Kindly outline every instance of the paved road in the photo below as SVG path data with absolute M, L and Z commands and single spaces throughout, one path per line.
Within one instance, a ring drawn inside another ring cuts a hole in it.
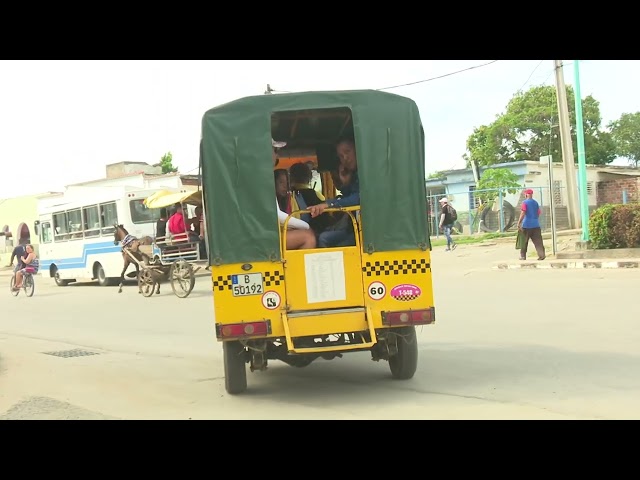
M 320 360 L 301 370 L 274 361 L 267 372 L 248 373 L 249 389 L 246 395 L 231 397 L 224 390 L 221 348 L 214 336 L 209 278 L 199 276 L 194 292 L 186 299 L 175 298 L 167 284 L 160 296 L 144 299 L 133 285 L 117 295 L 117 287 L 104 288 L 88 284 L 60 288 L 39 277 L 35 296 L 12 298 L 7 289 L 0 293 L 0 419 L 190 419 L 367 419 L 640 419 L 640 331 L 637 327 L 637 290 L 639 270 L 492 270 L 493 263 L 517 254 L 511 245 L 488 246 L 459 246 L 453 253 L 437 248 L 433 253 L 437 324 L 419 328 L 420 356 L 417 374 L 411 381 L 392 381 L 386 362 L 374 363 L 367 353 L 353 353 L 332 361 Z M 64 358 L 45 353 L 80 349 L 98 354 Z

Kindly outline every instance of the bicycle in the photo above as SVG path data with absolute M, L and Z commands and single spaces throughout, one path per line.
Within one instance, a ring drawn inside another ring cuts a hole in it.
M 25 273 L 23 276 L 23 283 L 22 287 L 27 297 L 33 296 L 35 289 L 35 284 L 33 274 L 29 273 Z M 11 277 L 10 284 L 10 290 L 13 296 L 17 297 L 21 290 L 16 290 L 14 289 L 16 278 L 15 272 Z

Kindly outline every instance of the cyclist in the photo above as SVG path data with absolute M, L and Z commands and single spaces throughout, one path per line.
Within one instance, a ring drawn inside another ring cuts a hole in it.
M 25 274 L 29 274 L 33 275 L 37 273 L 39 268 L 39 261 L 31 243 L 25 246 L 26 252 L 26 256 L 21 257 L 20 261 L 21 260 L 24 267 L 19 270 L 15 273 L 16 277 L 14 291 L 16 291 L 22 288 L 22 284 Z
M 26 245 L 23 243 L 21 243 L 15 247 L 12 252 L 10 261 L 8 266 L 13 266 L 13 270 L 14 274 L 25 266 L 21 263 L 21 258 L 26 255 Z M 17 257 L 17 261 L 15 266 L 12 264 Z

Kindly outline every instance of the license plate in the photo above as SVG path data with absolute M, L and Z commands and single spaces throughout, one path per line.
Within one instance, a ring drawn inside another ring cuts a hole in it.
M 261 273 L 253 273 L 251 274 L 246 274 L 232 275 L 232 288 L 233 296 L 241 296 L 260 295 L 264 293 L 263 286 L 263 278 Z

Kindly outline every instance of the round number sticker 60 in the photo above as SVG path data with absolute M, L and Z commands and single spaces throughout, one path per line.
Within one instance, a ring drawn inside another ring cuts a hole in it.
M 370 284 L 367 289 L 368 295 L 374 300 L 379 300 L 383 298 L 386 294 L 386 288 L 384 284 L 377 281 Z

